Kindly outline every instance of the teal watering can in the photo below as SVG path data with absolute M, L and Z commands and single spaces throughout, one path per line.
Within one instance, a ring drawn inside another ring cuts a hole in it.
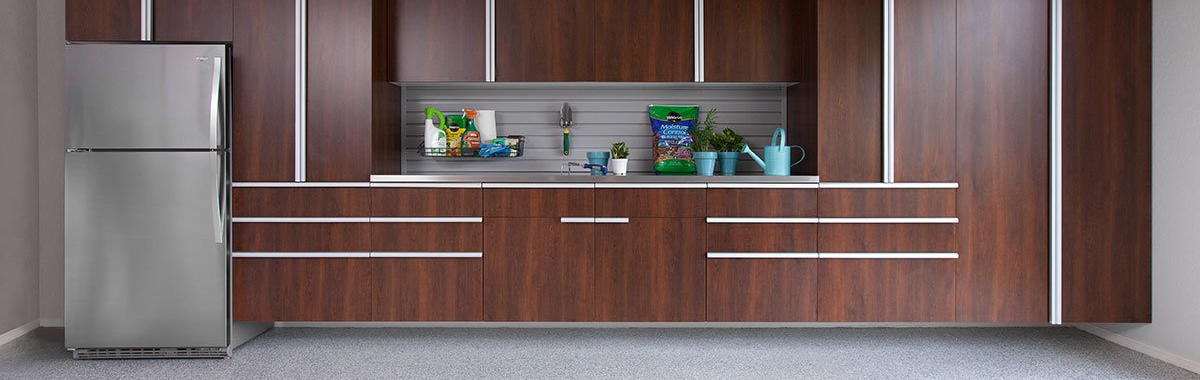
M 789 176 L 792 167 L 800 163 L 805 157 L 805 153 L 804 149 L 798 146 L 786 146 L 786 131 L 782 128 L 777 128 L 774 133 L 771 145 L 767 146 L 764 153 L 765 161 L 754 153 L 751 149 L 748 144 L 743 146 L 742 153 L 748 153 L 756 163 L 765 170 L 765 174 L 769 176 Z M 795 163 L 791 162 L 791 149 L 800 149 L 800 158 Z

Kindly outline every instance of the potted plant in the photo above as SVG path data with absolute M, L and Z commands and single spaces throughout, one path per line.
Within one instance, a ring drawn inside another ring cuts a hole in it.
M 618 142 L 611 145 L 610 152 L 611 156 L 609 166 L 610 171 L 615 175 L 620 176 L 625 176 L 627 173 L 629 149 L 625 142 Z
M 691 150 L 696 163 L 697 174 L 701 176 L 713 176 L 718 155 L 714 144 L 717 139 L 716 126 L 715 119 L 716 109 L 714 108 L 707 113 L 702 125 L 688 132 L 692 140 Z
M 736 166 L 742 150 L 745 144 L 743 137 L 729 128 L 725 128 L 722 133 L 718 135 L 715 143 L 720 164 L 721 175 L 726 176 L 731 176 L 736 174 Z

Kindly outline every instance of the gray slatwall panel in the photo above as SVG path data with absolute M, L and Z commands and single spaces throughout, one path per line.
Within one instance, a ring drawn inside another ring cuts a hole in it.
M 622 85 L 536 85 L 456 84 L 452 85 L 406 85 L 404 122 L 405 174 L 486 173 L 508 172 L 517 173 L 557 173 L 566 161 L 586 162 L 586 151 L 606 151 L 612 142 L 625 141 L 631 148 L 630 173 L 651 173 L 652 169 L 650 126 L 646 108 L 650 104 L 677 105 L 699 105 L 703 113 L 712 107 L 718 107 L 720 127 L 730 127 L 745 136 L 752 147 L 759 148 L 769 143 L 772 131 L 783 124 L 784 94 L 779 84 L 758 84 L 710 87 L 699 85 L 666 86 Z M 525 157 L 479 161 L 451 161 L 420 157 L 415 150 L 422 140 L 425 107 L 437 108 L 448 114 L 455 114 L 464 107 L 497 110 L 498 134 L 527 136 Z M 570 157 L 561 154 L 561 128 L 558 123 L 558 114 L 563 102 L 571 103 L 575 121 L 571 129 L 572 151 Z M 762 170 L 744 155 L 738 170 L 749 172 Z

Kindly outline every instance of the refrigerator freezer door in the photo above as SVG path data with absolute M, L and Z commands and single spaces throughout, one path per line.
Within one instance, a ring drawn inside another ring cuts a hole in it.
M 66 298 L 65 308 L 66 342 L 67 348 L 144 348 L 225 347 L 228 343 L 228 221 L 225 203 L 227 179 L 223 152 L 91 152 L 66 154 L 65 244 Z
M 124 149 L 217 149 L 223 147 L 226 118 L 226 45 L 101 44 L 67 44 L 65 59 L 67 116 L 66 137 L 67 148 Z

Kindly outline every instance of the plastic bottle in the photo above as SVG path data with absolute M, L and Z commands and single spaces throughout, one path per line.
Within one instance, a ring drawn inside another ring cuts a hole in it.
M 445 129 L 445 119 L 442 113 L 438 110 L 434 108 L 425 108 L 426 120 L 425 118 L 424 138 L 425 154 L 431 156 L 446 156 L 447 138 Z M 435 116 L 438 120 L 438 124 L 435 125 L 434 120 Z
M 466 132 L 463 138 L 464 140 L 463 149 L 469 149 L 473 152 L 478 152 L 481 142 L 479 130 L 476 128 L 475 121 L 478 113 L 475 109 L 463 109 L 464 115 L 464 119 L 466 126 Z

